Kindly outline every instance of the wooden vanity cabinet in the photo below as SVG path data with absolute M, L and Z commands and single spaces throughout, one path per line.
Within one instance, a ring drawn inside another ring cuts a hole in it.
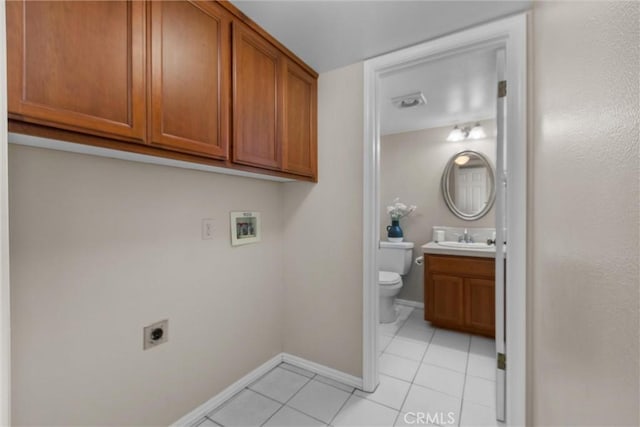
M 435 326 L 494 337 L 495 333 L 495 262 L 493 258 L 425 254 L 424 290 L 425 300 L 425 319 Z
M 146 110 L 145 39 L 145 3 L 136 1 L 81 2 L 34 1 L 7 1 L 6 12 L 8 71 L 8 109 L 11 117 L 24 121 L 120 139 L 142 142 L 145 137 Z

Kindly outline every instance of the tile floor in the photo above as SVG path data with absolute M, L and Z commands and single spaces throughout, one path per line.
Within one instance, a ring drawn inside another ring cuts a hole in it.
M 423 311 L 399 305 L 399 318 L 395 323 L 379 325 L 380 383 L 375 392 L 367 393 L 285 363 L 278 366 L 195 424 L 199 427 L 268 426 L 331 426 L 335 427 L 358 426 L 388 426 L 425 425 L 425 421 L 416 420 L 412 414 L 428 413 L 439 418 L 432 425 L 499 426 L 495 419 L 495 383 L 494 340 L 435 328 L 423 321 Z M 447 418 L 450 412 L 453 419 Z

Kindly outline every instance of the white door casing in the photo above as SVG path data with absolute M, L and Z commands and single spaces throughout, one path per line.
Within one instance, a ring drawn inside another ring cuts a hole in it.
M 509 112 L 509 119 L 505 126 L 504 137 L 510 148 L 504 153 L 509 185 L 506 189 L 505 208 L 509 230 L 509 256 L 506 261 L 508 290 L 506 294 L 506 320 L 509 325 L 505 335 L 507 348 L 509 352 L 509 369 L 506 373 L 506 420 L 509 425 L 524 425 L 526 420 L 526 280 L 527 168 L 527 30 L 529 14 L 521 14 L 499 20 L 365 61 L 364 66 L 364 139 L 363 143 L 364 163 L 363 192 L 363 387 L 365 391 L 373 391 L 378 383 L 377 330 L 378 310 L 377 263 L 377 247 L 379 240 L 379 204 L 380 102 L 380 80 L 384 75 L 418 63 L 454 54 L 488 48 L 503 49 L 505 53 L 505 78 L 509 83 L 509 95 L 506 100 L 506 108 Z

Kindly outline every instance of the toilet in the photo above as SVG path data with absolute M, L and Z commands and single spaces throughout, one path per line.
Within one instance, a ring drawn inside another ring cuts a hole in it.
M 379 290 L 379 315 L 380 323 L 391 323 L 395 321 L 397 317 L 397 313 L 394 306 L 395 299 L 401 289 L 403 284 L 401 275 L 407 274 L 410 270 L 412 263 L 414 242 L 393 242 L 381 241 L 380 244 L 378 260 L 379 267 L 379 278 L 378 282 Z

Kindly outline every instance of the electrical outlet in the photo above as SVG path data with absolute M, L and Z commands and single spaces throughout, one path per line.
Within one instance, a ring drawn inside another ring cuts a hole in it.
M 168 319 L 166 319 L 144 327 L 143 332 L 143 349 L 146 350 L 154 347 L 168 341 Z
M 212 219 L 203 219 L 202 222 L 202 239 L 205 240 L 209 239 L 213 239 L 214 235 L 215 228 L 214 225 L 214 220 Z

